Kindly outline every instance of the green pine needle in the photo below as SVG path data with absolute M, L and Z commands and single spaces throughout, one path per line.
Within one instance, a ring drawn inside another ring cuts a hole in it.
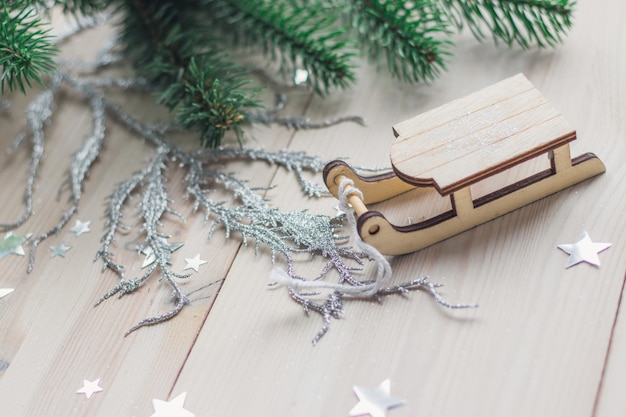
M 257 105 L 241 88 L 248 81 L 238 80 L 233 74 L 215 77 L 215 69 L 208 63 L 206 58 L 202 56 L 197 59 L 191 58 L 188 68 L 189 81 L 183 83 L 184 89 L 184 97 L 176 113 L 178 121 L 184 128 L 198 130 L 201 134 L 201 142 L 203 146 L 214 148 L 220 145 L 221 139 L 227 130 L 233 130 L 241 144 L 243 134 L 241 127 L 247 121 L 240 107 L 249 107 Z
M 185 128 L 200 132 L 202 145 L 209 147 L 219 147 L 226 132 L 233 131 L 241 144 L 242 126 L 248 123 L 242 108 L 259 106 L 253 97 L 257 90 L 244 88 L 248 82 L 245 71 L 224 59 L 207 40 L 207 30 L 196 11 L 201 7 L 195 0 L 175 2 L 162 1 L 157 3 L 146 0 L 128 0 L 124 11 L 123 32 L 127 53 L 132 58 L 139 73 L 159 88 L 158 101 L 174 111 L 177 121 Z
M 34 10 L 28 7 L 15 11 L 12 6 L 4 2 L 0 11 L 0 67 L 2 71 L 0 79 L 0 91 L 4 94 L 6 86 L 10 92 L 17 88 L 25 94 L 26 86 L 31 87 L 33 83 L 42 84 L 42 75 L 54 71 L 54 56 L 56 51 L 47 30 L 41 28 L 41 23 L 36 17 Z
M 329 13 L 320 2 L 310 1 L 300 5 L 293 1 L 267 0 L 203 0 L 208 11 L 206 15 L 209 25 L 221 29 L 221 33 L 231 38 L 235 45 L 243 45 L 249 47 L 258 47 L 270 58 L 279 62 L 282 74 L 293 74 L 294 69 L 306 69 L 309 74 L 309 83 L 317 93 L 324 94 L 334 87 L 345 88 L 355 80 L 351 58 L 355 55 L 343 30 L 335 25 L 336 17 Z
M 431 81 L 445 68 L 444 58 L 450 54 L 448 48 L 452 43 L 448 40 L 440 38 L 450 35 L 449 23 L 446 16 L 436 2 L 432 1 L 399 2 L 380 0 L 353 0 L 348 3 L 346 18 L 353 28 L 364 52 L 372 59 L 380 62 L 381 54 L 385 56 L 389 72 L 395 77 L 408 82 Z
M 490 31 L 495 41 L 502 40 L 509 46 L 516 44 L 524 48 L 528 48 L 535 44 L 539 47 L 554 46 L 562 41 L 562 36 L 568 31 L 572 24 L 572 18 L 575 1 L 567 0 L 442 0 L 449 14 L 459 29 L 466 23 L 477 39 L 482 40 L 485 36 L 483 32 L 485 25 Z

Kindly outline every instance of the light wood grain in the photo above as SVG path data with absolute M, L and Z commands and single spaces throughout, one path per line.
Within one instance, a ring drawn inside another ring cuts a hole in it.
M 415 185 L 434 186 L 444 195 L 485 178 L 498 171 L 509 168 L 519 162 L 537 156 L 541 153 L 575 139 L 575 133 L 559 112 L 538 92 L 521 73 L 464 97 L 412 118 L 395 126 L 394 131 L 398 136 L 391 147 L 390 156 L 395 172 L 406 181 Z
M 592 150 L 606 163 L 607 173 L 411 255 L 391 259 L 396 284 L 428 273 L 450 302 L 479 302 L 478 309 L 451 312 L 440 309 L 424 292 L 386 298 L 380 303 L 353 300 L 345 304 L 345 314 L 315 348 L 309 344 L 322 322 L 316 317 L 307 317 L 282 289 L 268 290 L 271 257 L 216 234 L 209 242 L 200 216 L 193 216 L 175 191 L 177 207 L 189 216 L 186 224 L 169 219 L 166 227 L 186 244 L 172 256 L 174 265 L 183 268 L 183 258 L 198 254 L 210 261 L 184 285 L 191 292 L 225 276 L 225 283 L 204 289 L 175 320 L 122 337 L 124 331 L 139 319 L 169 309 L 168 287 L 154 282 L 134 294 L 93 307 L 93 302 L 113 285 L 116 279 L 91 260 L 99 244 L 104 199 L 114 184 L 142 165 L 151 150 L 110 121 L 110 140 L 87 183 L 78 218 L 92 221 L 92 233 L 77 237 L 65 230 L 42 246 L 34 272 L 27 276 L 25 259 L 13 255 L 1 261 L 0 287 L 15 287 L 15 292 L 0 300 L 0 357 L 9 367 L 0 373 L 1 414 L 13 416 L 150 416 L 152 398 L 167 399 L 187 391 L 186 408 L 198 416 L 270 415 L 275 416 L 346 416 L 357 401 L 352 385 L 375 386 L 390 377 L 392 394 L 408 401 L 406 406 L 388 411 L 388 417 L 421 416 L 622 416 L 626 411 L 624 398 L 626 351 L 625 313 L 620 304 L 624 284 L 625 212 L 626 98 L 625 3 L 619 0 L 603 2 L 579 1 L 574 27 L 565 44 L 553 51 L 519 51 L 478 44 L 467 34 L 461 36 L 448 72 L 431 86 L 405 86 L 370 68 L 361 68 L 357 88 L 309 101 L 309 95 L 295 95 L 291 109 L 316 119 L 343 114 L 359 114 L 367 117 L 368 127 L 346 124 L 328 130 L 291 132 L 276 128 L 254 130 L 259 144 L 269 149 L 304 150 L 330 159 L 349 156 L 350 164 L 388 166 L 393 125 L 522 71 L 576 130 L 579 139 L 571 143 L 573 156 Z M 46 130 L 50 137 L 37 191 L 36 215 L 19 233 L 38 231 L 52 225 L 66 203 L 54 199 L 69 157 L 89 129 L 89 118 L 81 103 L 69 99 Z M 335 198 L 303 198 L 291 173 L 261 165 L 239 167 L 257 185 L 275 184 L 266 196 L 279 208 L 334 214 Z M 22 149 L 12 157 L 2 156 L 0 198 L 3 220 L 15 218 L 20 212 L 25 155 Z M 555 245 L 574 242 L 585 229 L 593 240 L 614 244 L 600 255 L 601 268 L 584 264 L 565 270 L 566 256 Z M 428 198 L 410 199 L 417 190 L 377 206 L 400 222 L 442 210 L 440 203 Z M 0 147 L 6 149 L 20 126 L 18 113 L 14 119 L 0 116 Z M 103 391 L 88 400 L 75 393 L 85 379 L 102 378 Z M 115 252 L 137 274 L 142 260 L 122 247 L 137 236 L 129 236 Z M 66 259 L 49 258 L 47 246 L 63 241 L 73 246 Z M 303 275 L 314 276 L 322 265 L 300 258 L 295 266 Z M 491 179 L 493 190 L 527 175 L 522 171 Z M 144 102 L 124 104 L 147 117 L 153 112 Z M 173 165 L 169 185 L 174 191 L 181 174 Z M 91 49 L 90 44 L 78 44 L 72 54 Z

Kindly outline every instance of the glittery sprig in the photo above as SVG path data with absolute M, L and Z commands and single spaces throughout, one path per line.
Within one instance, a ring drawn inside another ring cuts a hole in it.
M 190 200 L 194 210 L 204 212 L 205 219 L 211 222 L 207 237 L 222 229 L 227 237 L 240 237 L 244 245 L 253 245 L 257 253 L 263 245 L 271 251 L 273 263 L 280 257 L 285 263 L 284 277 L 291 298 L 302 306 L 305 311 L 318 313 L 323 318 L 323 327 L 313 340 L 314 345 L 328 330 L 332 320 L 341 317 L 346 300 L 366 296 L 374 299 L 419 289 L 427 292 L 440 304 L 449 308 L 463 308 L 468 306 L 451 304 L 442 299 L 437 290 L 438 286 L 425 278 L 394 286 L 371 286 L 372 280 L 357 278 L 367 263 L 372 261 L 372 255 L 361 249 L 346 246 L 347 237 L 341 233 L 345 216 L 333 217 L 311 213 L 305 210 L 285 211 L 272 206 L 264 197 L 265 188 L 258 188 L 224 169 L 232 161 L 264 163 L 291 171 L 297 179 L 304 194 L 315 198 L 327 193 L 321 185 L 306 178 L 305 171 L 317 173 L 325 166 L 325 160 L 302 152 L 279 151 L 275 152 L 238 147 L 186 151 L 169 142 L 167 135 L 180 129 L 174 124 L 145 124 L 106 96 L 110 89 L 145 92 L 151 89 L 145 80 L 94 76 L 95 71 L 118 62 L 122 57 L 114 52 L 115 42 L 110 42 L 98 55 L 94 62 L 84 64 L 65 62 L 66 70 L 60 71 L 52 77 L 46 90 L 38 95 L 27 108 L 27 126 L 13 141 L 16 147 L 30 137 L 32 149 L 25 194 L 25 211 L 18 220 L 1 226 L 5 230 L 17 228 L 29 219 L 32 213 L 33 192 L 45 148 L 44 126 L 54 115 L 56 93 L 63 84 L 90 104 L 93 127 L 91 134 L 72 156 L 67 180 L 60 192 L 70 190 L 70 204 L 54 227 L 34 238 L 30 248 L 28 270 L 33 268 L 37 246 L 49 236 L 62 230 L 78 209 L 86 179 L 93 164 L 103 150 L 103 143 L 106 138 L 105 122 L 117 122 L 138 137 L 154 147 L 154 155 L 143 168 L 115 186 L 107 201 L 104 234 L 95 258 L 102 261 L 103 271 L 112 271 L 118 278 L 118 283 L 98 300 L 97 304 L 115 295 L 121 297 L 138 289 L 154 276 L 172 288 L 174 305 L 168 312 L 140 321 L 130 329 L 127 334 L 144 326 L 156 324 L 176 316 L 190 301 L 177 282 L 190 275 L 175 273 L 169 265 L 171 250 L 170 237 L 162 232 L 164 218 L 168 213 L 184 221 L 183 215 L 174 210 L 167 182 L 168 165 L 186 171 L 182 182 L 184 197 Z M 142 247 L 151 251 L 154 260 L 140 276 L 129 279 L 124 266 L 116 261 L 112 249 L 119 234 L 128 232 L 133 228 L 124 222 L 124 211 L 136 195 L 140 197 L 137 216 L 141 221 Z M 300 118 L 285 118 L 277 116 L 286 104 L 284 95 L 278 94 L 276 108 L 265 113 L 255 113 L 254 117 L 267 123 L 276 123 L 295 128 L 322 128 L 346 121 L 363 122 L 357 116 L 314 122 Z M 319 273 L 309 280 L 299 275 L 295 268 L 294 255 L 306 253 L 324 260 Z M 305 289 L 310 285 L 331 290 L 323 303 L 314 300 L 320 293 Z M 215 201 L 208 197 L 217 187 L 231 196 L 229 201 Z M 336 276 L 335 283 L 329 280 L 331 273 Z M 87 76 L 82 75 L 82 71 L 92 72 Z M 375 288 L 367 293 L 360 290 Z
M 329 270 L 334 269 L 339 273 L 339 282 L 322 281 L 320 276 L 312 280 L 307 280 L 295 274 L 293 270 L 293 264 L 288 256 L 288 267 L 286 271 L 276 269 L 271 273 L 275 284 L 287 286 L 292 299 L 301 304 L 306 312 L 314 311 L 320 314 L 323 320 L 323 326 L 311 343 L 315 345 L 328 330 L 331 318 L 338 318 L 342 312 L 343 298 L 372 298 L 378 300 L 383 296 L 394 294 L 403 294 L 413 290 L 423 289 L 429 294 L 442 306 L 455 309 L 477 307 L 473 304 L 452 304 L 444 300 L 436 289 L 441 285 L 429 282 L 427 277 L 393 286 L 388 286 L 392 275 L 392 269 L 387 259 L 374 247 L 363 241 L 358 235 L 354 210 L 348 203 L 348 196 L 356 194 L 362 199 L 361 191 L 356 188 L 352 180 L 346 179 L 338 186 L 339 208 L 345 215 L 360 252 L 355 252 L 349 248 L 348 253 L 341 254 L 337 250 L 335 239 L 324 239 L 324 235 L 318 236 L 313 240 L 304 242 L 310 252 L 318 244 L 317 250 L 330 259 L 324 269 L 322 274 L 326 274 Z M 366 281 L 360 281 L 353 276 L 353 268 L 346 267 L 344 260 L 347 254 L 361 265 L 364 259 L 374 263 L 376 270 L 374 278 Z M 319 295 L 318 291 L 322 289 L 333 290 L 324 304 L 318 304 L 310 300 L 305 294 Z M 304 230 L 316 230 L 309 224 L 305 224 Z M 295 230 L 296 235 L 303 234 Z
M 60 44 L 72 38 L 86 30 L 100 26 L 107 22 L 111 15 L 104 13 L 97 13 L 89 16 L 83 15 L 74 15 L 74 19 L 64 26 L 63 30 L 55 33 L 53 40 L 56 44 Z
M 353 122 L 361 125 L 365 125 L 365 120 L 360 116 L 346 116 L 328 119 L 321 121 L 313 121 L 308 118 L 288 116 L 286 117 L 277 115 L 272 112 L 247 112 L 246 114 L 251 121 L 268 125 L 274 124 L 286 127 L 292 129 L 301 130 L 320 129 L 334 126 L 335 125 L 347 122 Z
M 68 178 L 63 186 L 69 186 L 71 197 L 71 202 L 69 208 L 64 212 L 56 225 L 47 231 L 36 236 L 32 241 L 29 254 L 28 272 L 31 272 L 34 266 L 36 249 L 39 244 L 51 235 L 59 232 L 69 221 L 78 209 L 80 200 L 82 195 L 82 187 L 92 165 L 99 156 L 105 136 L 105 119 L 104 104 L 102 98 L 93 98 L 89 101 L 92 113 L 93 127 L 91 135 L 74 154 L 71 161 Z
M 7 98 L 1 97 L 0 98 L 0 113 L 2 113 L 6 115 L 9 115 L 11 110 L 11 103 Z
M 33 210 L 33 192 L 42 157 L 43 157 L 45 149 L 44 140 L 44 125 L 49 121 L 53 114 L 54 99 L 61 82 L 61 77 L 55 75 L 51 81 L 48 88 L 37 96 L 28 106 L 26 110 L 26 127 L 25 131 L 19 134 L 14 143 L 20 144 L 27 135 L 31 140 L 31 148 L 30 161 L 24 196 L 24 201 L 25 207 L 21 216 L 16 220 L 10 223 L 0 224 L 0 229 L 5 230 L 12 230 L 17 228 L 23 224 L 31 217 Z

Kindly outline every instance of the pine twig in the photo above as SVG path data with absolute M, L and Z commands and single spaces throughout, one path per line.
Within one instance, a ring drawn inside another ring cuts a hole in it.
M 351 25 L 364 53 L 378 63 L 384 54 L 389 72 L 397 78 L 409 82 L 432 81 L 445 67 L 445 58 L 451 54 L 448 49 L 452 44 L 450 40 L 442 39 L 451 33 L 446 15 L 435 1 L 419 1 L 413 2 L 373 0 L 356 0 L 347 2 L 344 13 L 344 20 Z
M 10 92 L 17 88 L 25 94 L 26 86 L 31 87 L 34 82 L 43 86 L 42 75 L 54 71 L 54 56 L 57 51 L 47 30 L 43 29 L 33 7 L 3 2 L 0 11 L 0 92 L 4 94 L 6 86 Z
M 267 57 L 280 63 L 281 73 L 291 75 L 298 68 L 308 71 L 310 85 L 319 94 L 327 93 L 331 87 L 345 88 L 354 82 L 355 77 L 350 59 L 354 56 L 343 30 L 334 26 L 335 17 L 327 12 L 320 2 L 310 1 L 301 5 L 294 2 L 259 0 L 255 1 L 241 0 L 204 0 L 203 4 L 209 9 L 205 16 L 212 25 L 221 29 L 221 33 L 232 39 L 235 45 L 253 46 L 260 47 Z
M 569 0 L 502 0 L 498 1 L 488 0 L 441 0 L 453 22 L 460 30 L 465 23 L 477 39 L 481 40 L 485 38 L 484 27 L 488 28 L 496 42 L 503 41 L 509 46 L 516 44 L 524 48 L 528 48 L 535 44 L 539 47 L 554 46 L 562 41 L 562 37 L 572 25 L 572 15 L 576 2 Z
M 158 101 L 173 111 L 179 124 L 185 129 L 199 131 L 202 145 L 209 147 L 219 146 L 226 132 L 233 131 L 241 142 L 242 136 L 242 127 L 248 123 L 241 108 L 258 106 L 258 102 L 253 98 L 256 90 L 244 88 L 248 82 L 243 69 L 225 60 L 207 41 L 207 28 L 199 20 L 200 3 L 194 0 L 182 2 L 154 2 L 142 0 L 127 0 L 123 9 L 124 14 L 122 39 L 126 47 L 126 53 L 134 62 L 139 74 L 158 87 Z

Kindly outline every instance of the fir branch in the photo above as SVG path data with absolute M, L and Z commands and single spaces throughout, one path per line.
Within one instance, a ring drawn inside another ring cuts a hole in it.
M 31 87 L 34 82 L 43 86 L 42 75 L 54 71 L 54 56 L 57 51 L 51 40 L 47 30 L 43 28 L 33 8 L 26 6 L 8 3 L 4 1 L 0 13 L 0 67 L 2 71 L 0 78 L 0 92 L 4 94 L 6 86 L 10 92 L 17 88 L 25 94 L 26 86 Z
M 451 41 L 441 38 L 451 34 L 447 17 L 435 1 L 400 2 L 379 0 L 355 0 L 349 1 L 344 13 L 346 19 L 353 28 L 353 33 L 357 37 L 363 51 L 373 60 L 379 62 L 383 53 L 385 57 L 388 70 L 394 76 L 407 82 L 432 81 L 445 67 L 445 57 L 452 54 L 448 51 Z
M 158 100 L 176 113 L 178 123 L 185 128 L 200 132 L 201 144 L 210 147 L 219 146 L 226 131 L 233 130 L 240 142 L 242 137 L 241 126 L 248 122 L 241 108 L 258 106 L 253 97 L 255 90 L 243 88 L 247 82 L 244 70 L 227 61 L 212 49 L 207 40 L 206 27 L 199 23 L 197 9 L 201 6 L 197 1 L 189 0 L 182 2 L 153 2 L 141 0 L 128 0 L 120 10 L 124 13 L 122 38 L 126 47 L 126 52 L 133 60 L 140 75 L 146 78 L 160 89 Z
M 336 17 L 326 11 L 321 3 L 313 1 L 300 6 L 294 2 L 261 0 L 257 1 L 237 0 L 203 0 L 209 10 L 206 15 L 212 25 L 221 29 L 222 33 L 230 36 L 236 45 L 260 46 L 267 57 L 279 61 L 282 74 L 292 74 L 298 67 L 308 71 L 310 84 L 318 94 L 327 93 L 331 87 L 345 88 L 356 80 L 350 60 L 355 54 L 349 50 L 349 44 L 343 30 L 333 26 Z
M 562 41 L 562 36 L 568 31 L 572 24 L 572 18 L 575 1 L 567 0 L 441 0 L 451 18 L 460 30 L 466 24 L 477 39 L 484 40 L 483 26 L 487 27 L 491 32 L 495 42 L 502 40 L 509 46 L 516 44 L 526 49 L 535 44 L 539 47 L 554 46 Z

